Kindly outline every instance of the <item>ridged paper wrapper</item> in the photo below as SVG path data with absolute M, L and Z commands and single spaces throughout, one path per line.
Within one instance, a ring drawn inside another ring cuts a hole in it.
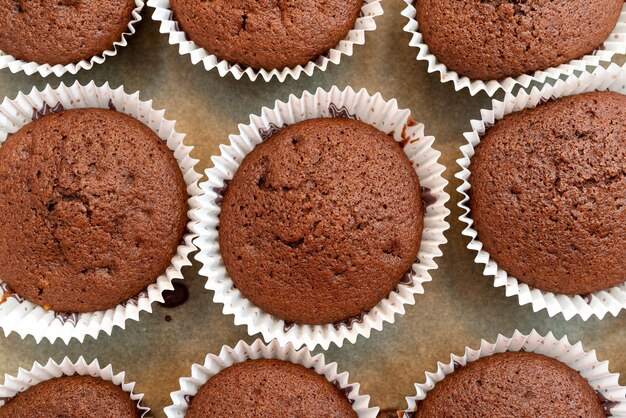
M 172 280 L 184 278 L 180 269 L 190 264 L 189 255 L 195 248 L 191 241 L 196 237 L 191 231 L 195 223 L 194 210 L 198 205 L 198 198 L 201 192 L 197 182 L 201 176 L 193 169 L 198 161 L 189 156 L 192 148 L 183 143 L 184 135 L 175 131 L 175 122 L 164 118 L 164 110 L 155 110 L 152 106 L 152 100 L 140 101 L 139 92 L 129 94 L 125 93 L 123 86 L 112 90 L 107 83 L 99 87 L 93 82 L 83 86 L 77 82 L 70 86 L 61 83 L 57 88 L 47 87 L 41 91 L 34 89 L 28 94 L 21 93 L 14 99 L 5 98 L 0 107 L 0 147 L 8 137 L 33 120 L 51 113 L 78 108 L 100 108 L 113 109 L 134 117 L 153 130 L 172 152 L 178 163 L 187 186 L 190 219 L 183 239 L 165 272 L 144 290 L 137 295 L 111 309 L 87 313 L 74 313 L 56 312 L 25 300 L 11 290 L 8 285 L 0 280 L 0 325 L 6 336 L 15 331 L 23 338 L 31 334 L 38 343 L 45 337 L 52 343 L 58 339 L 68 343 L 73 338 L 82 342 L 87 335 L 97 338 L 101 331 L 110 335 L 115 325 L 124 329 L 126 320 L 138 320 L 140 311 L 151 311 L 152 302 L 163 302 L 162 292 L 173 289 Z
M 445 168 L 438 161 L 441 153 L 433 148 L 434 137 L 424 135 L 424 125 L 413 120 L 409 110 L 399 108 L 396 100 L 385 101 L 380 94 L 371 95 L 364 89 L 358 92 L 348 87 L 344 91 L 334 87 L 327 91 L 320 89 L 313 93 L 307 92 L 301 97 L 291 96 L 286 103 L 277 101 L 273 109 L 263 108 L 260 116 L 252 116 L 248 125 L 239 125 L 239 134 L 230 136 L 230 145 L 220 146 L 221 155 L 211 158 L 215 166 L 206 172 L 208 180 L 200 185 L 204 193 L 197 217 L 200 221 L 196 231 L 199 237 L 195 242 L 199 249 L 196 259 L 203 264 L 200 274 L 208 278 L 206 288 L 214 291 L 214 301 L 224 305 L 223 312 L 228 315 L 232 314 L 237 325 L 245 324 L 250 335 L 261 333 L 266 342 L 276 338 L 281 344 L 292 343 L 297 349 L 304 345 L 311 349 L 319 345 L 326 349 L 333 343 L 340 347 L 346 339 L 353 344 L 359 335 L 369 337 L 372 329 L 381 330 L 384 322 L 394 323 L 396 314 L 404 314 L 406 304 L 415 304 L 415 294 L 424 293 L 423 283 L 431 281 L 429 270 L 437 268 L 434 258 L 442 254 L 439 247 L 447 242 L 443 232 L 450 227 L 445 220 L 450 211 L 444 205 L 450 199 L 444 188 L 448 182 L 441 176 Z M 218 238 L 220 207 L 224 186 L 234 175 L 245 156 L 258 144 L 284 126 L 319 117 L 341 117 L 361 120 L 388 134 L 404 146 L 404 151 L 418 175 L 426 208 L 420 250 L 411 270 L 404 278 L 397 289 L 368 312 L 337 324 L 315 325 L 288 324 L 256 307 L 235 287 L 224 266 L 220 252 Z

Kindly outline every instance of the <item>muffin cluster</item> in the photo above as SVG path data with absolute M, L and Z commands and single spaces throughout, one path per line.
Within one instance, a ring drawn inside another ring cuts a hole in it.
M 121 327 L 157 302 L 168 309 L 205 295 L 178 283 L 193 251 L 214 300 L 252 335 L 262 334 L 251 346 L 242 341 L 194 364 L 164 413 L 177 418 L 262 418 L 602 417 L 626 415 L 625 389 L 593 352 L 547 333 L 502 335 L 437 365 L 408 401 L 408 408 L 379 411 L 339 367 L 308 351 L 366 339 L 416 301 L 436 264 L 449 230 L 445 170 L 433 139 L 407 109 L 364 90 L 318 89 L 263 109 L 224 144 L 200 186 L 191 151 L 164 113 L 119 88 L 76 83 L 24 94 L 0 102 L 0 329 L 52 342 L 79 340 Z M 626 68 L 598 66 L 610 42 L 620 42 L 626 4 L 621 0 L 405 0 L 413 39 L 429 69 L 471 91 L 505 89 L 506 96 L 474 122 L 461 149 L 458 196 L 477 263 L 523 305 L 585 320 L 626 309 Z M 148 0 L 161 31 L 197 64 L 239 77 L 298 78 L 350 54 L 382 12 L 378 0 Z M 141 18 L 142 0 L 0 0 L 0 68 L 41 74 L 75 72 L 114 55 Z M 148 412 L 124 375 L 80 360 L 40 363 L 6 378 L 0 389 L 0 418 L 144 418 Z M 164 314 L 165 321 L 181 330 L 220 326 L 201 314 L 180 320 Z M 165 327 L 161 342 L 188 360 L 193 353 L 184 339 L 174 340 Z M 437 339 L 423 332 L 419 344 L 438 344 Z M 139 81 L 159 78 L 157 72 L 145 71 Z M 141 363 L 159 377 L 168 370 Z M 452 303 L 466 296 L 446 290 Z M 415 366 L 405 361 L 404 372 L 413 376 Z M 245 98 L 227 96 L 243 107 Z

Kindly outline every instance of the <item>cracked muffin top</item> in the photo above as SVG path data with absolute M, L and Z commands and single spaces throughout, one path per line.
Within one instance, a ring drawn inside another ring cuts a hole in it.
M 0 418 L 84 418 L 88 417 L 109 418 L 139 418 L 140 414 L 136 404 L 125 391 L 111 382 L 97 377 L 76 375 L 50 379 L 33 386 L 20 393 L 0 408 Z
M 171 0 L 171 7 L 179 24 L 191 40 L 212 54 L 233 64 L 240 64 L 257 69 L 276 69 L 291 68 L 308 63 L 336 46 L 354 26 L 364 0 Z
M 339 388 L 315 371 L 299 364 L 273 359 L 257 359 L 234 364 L 214 375 L 201 387 L 193 398 L 185 415 L 186 418 L 251 418 L 297 417 L 302 418 L 358 418 L 349 400 Z
M 179 167 L 172 153 L 161 139 L 145 125 L 128 115 L 105 109 L 76 109 L 50 114 L 25 125 L 0 147 L 0 279 L 5 282 L 19 295 L 48 309 L 64 312 L 90 312 L 111 308 L 141 292 L 166 270 L 182 238 L 187 220 L 187 198 L 186 185 Z
M 623 283 L 626 277 L 626 96 L 612 92 L 595 92 L 562 98 L 506 116 L 486 132 L 471 160 L 470 203 L 474 226 L 485 249 L 502 269 L 519 280 L 541 290 L 570 295 L 591 293 Z
M 114 42 L 118 41 L 132 19 L 131 13 L 135 6 L 135 0 L 0 0 L 0 50 L 22 60 L 51 65 L 75 63 L 99 55 L 106 50 L 112 49 Z
M 584 377 L 564 363 L 546 356 L 525 352 L 507 352 L 482 358 L 458 369 L 438 383 L 427 394 L 425 399 L 418 402 L 414 418 L 439 417 L 464 417 L 468 418 L 491 417 L 575 417 L 602 418 L 606 416 L 603 406 L 595 392 Z
M 448 68 L 472 79 L 487 80 L 496 80 L 554 67 L 591 53 L 607 39 L 617 23 L 624 1 L 620 0 L 415 0 L 416 18 L 425 43 L 433 55 Z
M 399 144 L 379 130 L 362 122 L 346 119 L 327 118 L 310 120 L 286 127 L 255 147 L 245 158 L 225 191 L 220 218 L 219 243 L 225 266 L 236 287 L 254 304 L 269 313 L 290 322 L 305 324 L 323 324 L 334 323 L 360 315 L 376 305 L 394 290 L 415 261 L 420 244 L 423 225 L 423 207 L 418 177 Z

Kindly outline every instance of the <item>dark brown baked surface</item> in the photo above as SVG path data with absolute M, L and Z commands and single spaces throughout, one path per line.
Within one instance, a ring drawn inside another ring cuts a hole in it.
M 76 63 L 84 59 L 87 60 L 113 47 L 113 43 L 119 40 L 132 18 L 131 13 L 135 6 L 134 0 L 0 0 L 0 50 L 22 60 L 52 65 Z
M 567 417 L 605 417 L 604 410 L 594 390 L 579 373 L 558 360 L 532 353 L 518 352 L 509 352 L 486 357 L 470 363 L 447 376 L 426 394 L 426 398 L 417 405 L 416 418 L 437 417 L 443 418 L 456 417 L 532 417 L 536 418 Z
M 185 230 L 187 219 L 187 200 L 186 185 L 179 167 L 172 153 L 160 138 L 146 126 L 132 117 L 112 110 L 96 109 L 66 110 L 46 116 L 23 127 L 0 147 L 0 279 L 8 284 L 16 293 L 30 301 L 56 311 L 69 312 L 89 312 L 111 308 L 137 294 L 157 279 L 170 264 Z
M 210 53 L 233 64 L 240 64 L 257 69 L 276 69 L 291 68 L 305 64 L 332 49 L 342 40 L 354 26 L 364 0 L 215 0 L 211 1 L 197 0 L 171 0 L 171 6 L 177 20 L 190 39 Z
M 224 263 L 237 288 L 256 306 L 286 321 L 308 324 L 334 323 L 360 314 L 374 306 L 392 292 L 415 261 L 420 244 L 423 221 L 421 194 L 418 178 L 403 150 L 394 140 L 374 127 L 358 121 L 328 118 L 305 121 L 288 127 L 278 132 L 247 155 L 225 192 L 220 219 L 219 243 Z
M 415 4 L 420 31 L 431 53 L 448 68 L 472 79 L 491 80 L 513 77 L 557 66 L 590 53 L 599 47 L 608 37 L 616 25 L 624 0 L 528 0 L 524 1 L 504 0 L 416 0 Z
M 136 404 L 125 391 L 111 382 L 96 377 L 75 375 L 56 378 L 42 382 L 20 393 L 6 404 L 0 408 L 0 418 L 136 418 L 140 416 Z
M 470 167 L 470 205 L 474 226 L 485 249 L 504 271 L 523 282 L 542 290 L 566 294 L 587 294 L 626 282 L 626 96 L 611 92 L 596 92 L 554 100 L 532 109 L 510 114 L 489 129 L 477 148 Z
M 303 366 L 285 361 L 270 359 L 260 359 L 238 363 L 219 372 L 207 381 L 193 398 L 185 416 L 187 418 L 251 418 L 297 417 L 302 418 L 356 418 L 357 416 L 348 399 L 336 386 L 314 371 Z

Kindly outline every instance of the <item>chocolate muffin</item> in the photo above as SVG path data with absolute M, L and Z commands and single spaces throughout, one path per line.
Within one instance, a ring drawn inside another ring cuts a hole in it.
M 96 377 L 75 375 L 56 378 L 42 382 L 20 393 L 0 408 L 0 418 L 84 418 L 88 417 L 109 418 L 139 418 L 140 414 L 136 404 L 121 388 L 108 381 Z
M 108 309 L 136 295 L 157 279 L 170 264 L 184 233 L 187 220 L 187 200 L 186 185 L 179 167 L 172 153 L 154 132 L 131 116 L 105 109 L 77 109 L 50 114 L 24 126 L 0 147 L 0 278 L 22 297 L 47 309 L 65 312 L 89 312 Z
M 283 417 L 314 418 L 320 417 L 337 418 L 358 417 L 348 399 L 338 388 L 316 372 L 301 365 L 285 361 L 270 359 L 260 359 L 238 363 L 221 371 L 209 379 L 192 399 L 185 416 L 187 418 L 216 418 Z
M 114 42 L 118 41 L 132 18 L 131 13 L 135 6 L 135 0 L 28 0 L 0 0 L 0 50 L 18 59 L 51 65 L 75 63 L 101 54 L 106 50 L 112 49 Z
M 252 303 L 269 313 L 290 322 L 306 324 L 329 324 L 356 316 L 372 308 L 393 291 L 415 261 L 419 249 L 423 224 L 423 208 L 418 178 L 402 149 L 393 139 L 375 128 L 360 121 L 329 118 L 310 120 L 290 126 L 276 133 L 246 156 L 225 192 L 220 218 L 219 243 L 225 267 L 236 286 Z
M 604 410 L 598 397 L 586 380 L 573 369 L 556 359 L 532 353 L 520 352 L 507 352 L 486 357 L 470 363 L 446 377 L 427 393 L 426 398 L 418 403 L 415 418 L 430 417 L 549 417 L 605 417 Z
M 626 96 L 612 92 L 595 92 L 562 98 L 506 116 L 487 131 L 477 148 L 470 167 L 470 205 L 474 226 L 485 249 L 502 269 L 519 280 L 541 290 L 570 295 L 591 293 L 623 283 L 626 277 Z
M 182 29 L 195 43 L 220 59 L 258 69 L 275 69 L 292 68 L 298 65 L 304 65 L 333 48 L 342 40 L 354 26 L 364 0 L 310 0 L 286 1 L 264 0 L 171 0 L 171 7 Z
M 554 67 L 591 53 L 607 39 L 617 23 L 624 0 L 533 0 L 520 1 L 500 0 L 415 0 L 416 16 L 423 39 L 432 54 L 449 69 L 471 79 L 492 80 L 518 76 L 523 74 Z

